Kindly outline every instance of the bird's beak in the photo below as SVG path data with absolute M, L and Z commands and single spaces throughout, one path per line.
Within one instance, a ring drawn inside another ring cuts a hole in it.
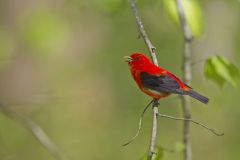
M 122 58 L 124 58 L 126 62 L 130 62 L 134 59 L 133 58 L 129 56 L 125 56 Z

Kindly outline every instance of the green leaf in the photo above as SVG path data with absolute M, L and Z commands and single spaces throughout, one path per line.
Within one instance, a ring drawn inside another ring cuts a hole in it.
M 225 57 L 221 56 L 215 56 L 206 60 L 204 67 L 204 71 L 205 75 L 208 79 L 212 80 L 218 84 L 218 85 L 222 86 L 227 82 L 231 84 L 232 86 L 236 87 L 237 85 L 237 83 L 240 78 L 240 70 L 232 63 L 228 61 Z
M 200 36 L 202 32 L 203 25 L 202 18 L 202 13 L 200 5 L 198 0 L 182 0 L 183 7 L 186 20 L 189 27 L 191 31 L 193 36 L 196 37 Z M 166 11 L 172 20 L 179 26 L 180 26 L 178 13 L 175 0 L 164 0 L 164 7 Z
M 154 150 L 154 153 L 152 157 L 152 160 L 162 160 L 163 158 L 163 149 L 161 148 L 162 147 L 156 146 Z M 143 157 L 142 155 L 142 158 L 139 160 L 147 160 L 147 153 L 145 153 Z

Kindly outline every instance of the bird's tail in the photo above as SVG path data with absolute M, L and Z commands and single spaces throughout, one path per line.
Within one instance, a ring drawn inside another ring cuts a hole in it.
M 208 98 L 196 92 L 191 89 L 190 90 L 185 92 L 185 94 L 190 96 L 198 100 L 203 103 L 207 104 L 209 100 Z

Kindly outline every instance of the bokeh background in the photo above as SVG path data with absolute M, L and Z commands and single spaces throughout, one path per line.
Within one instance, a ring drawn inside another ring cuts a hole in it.
M 86 0 L 0 0 L 0 102 L 20 114 L 29 117 L 42 127 L 51 139 L 70 160 L 130 160 L 142 158 L 148 147 L 151 125 L 151 110 L 145 115 L 142 133 L 132 144 L 126 147 L 120 146 L 133 136 L 137 128 L 139 115 L 144 107 L 151 99 L 139 91 L 132 79 L 127 66 L 122 57 L 138 51 L 148 54 L 146 48 L 142 40 L 137 38 L 138 33 L 134 17 L 127 0 L 94 0 L 90 1 Z M 238 66 L 240 61 L 240 20 L 240 2 L 236 0 L 202 0 L 201 5 L 203 12 L 203 34 L 193 42 L 193 62 L 200 61 L 193 66 L 193 87 L 210 98 L 210 103 L 206 106 L 193 100 L 191 109 L 193 118 L 200 121 L 225 133 L 224 137 L 218 137 L 195 125 L 191 125 L 191 134 L 194 160 L 235 160 L 239 159 L 240 137 L 240 108 L 238 100 L 240 96 L 240 87 L 234 88 L 228 84 L 221 88 L 204 77 L 203 70 L 203 59 L 216 54 L 224 55 Z M 165 13 L 161 0 L 139 0 L 138 5 L 140 13 L 150 37 L 157 50 L 157 55 L 160 65 L 177 75 L 181 76 L 182 55 L 183 43 L 181 29 L 174 24 Z M 53 158 L 31 134 L 17 122 L 0 113 L 0 160 L 52 160 Z M 159 119 L 158 144 L 166 148 L 173 148 L 177 142 L 181 142 L 182 132 L 182 123 L 170 120 Z M 181 113 L 180 99 L 176 95 L 161 101 L 160 112 L 164 114 L 174 115 L 180 117 Z M 164 152 L 164 160 L 182 159 L 182 152 L 174 153 Z

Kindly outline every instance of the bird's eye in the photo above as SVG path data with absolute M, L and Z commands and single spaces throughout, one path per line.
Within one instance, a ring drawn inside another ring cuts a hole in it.
M 138 56 L 137 56 L 133 59 L 138 60 L 141 58 Z

